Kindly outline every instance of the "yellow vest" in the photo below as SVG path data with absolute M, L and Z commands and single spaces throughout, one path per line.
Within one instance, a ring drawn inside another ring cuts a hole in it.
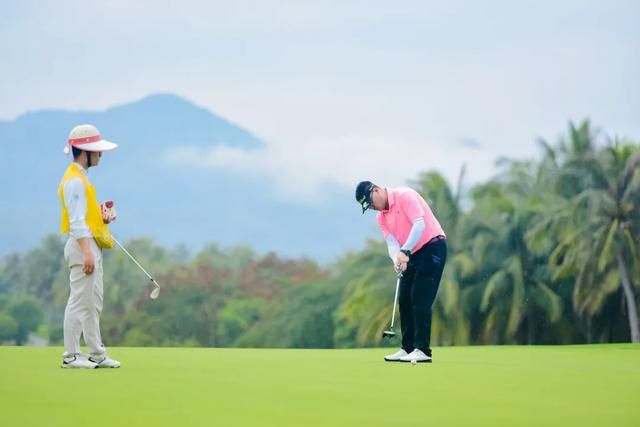
M 110 249 L 114 247 L 114 241 L 108 229 L 107 225 L 103 222 L 100 206 L 97 200 L 95 187 L 91 185 L 80 169 L 75 163 L 71 163 L 65 173 L 59 186 L 58 193 L 62 203 L 62 209 L 61 232 L 65 234 L 70 232 L 70 225 L 68 209 L 65 204 L 63 190 L 67 181 L 73 178 L 80 178 L 84 184 L 87 204 L 86 222 L 98 246 L 102 248 Z

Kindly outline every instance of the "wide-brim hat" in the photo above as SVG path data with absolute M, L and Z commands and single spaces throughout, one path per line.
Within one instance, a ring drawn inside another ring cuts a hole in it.
M 65 154 L 70 153 L 70 147 L 75 147 L 84 151 L 96 152 L 100 152 L 112 150 L 118 147 L 118 145 L 102 138 L 98 130 L 93 126 L 88 124 L 85 124 L 74 127 L 69 134 L 67 145 L 64 150 Z

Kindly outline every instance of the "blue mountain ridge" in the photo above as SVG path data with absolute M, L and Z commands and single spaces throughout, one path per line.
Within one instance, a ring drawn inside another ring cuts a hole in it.
M 100 200 L 116 200 L 118 220 L 109 227 L 119 239 L 150 237 L 159 243 L 170 247 L 182 244 L 193 252 L 214 241 L 222 246 L 249 245 L 261 254 L 272 250 L 285 257 L 310 257 L 322 262 L 333 260 L 348 250 L 360 248 L 368 237 L 375 236 L 374 219 L 361 215 L 350 190 L 328 184 L 321 202 L 313 204 L 279 197 L 272 191 L 273 183 L 265 176 L 168 164 L 161 159 L 165 150 L 181 146 L 209 148 L 221 145 L 248 150 L 261 150 L 268 144 L 238 125 L 175 95 L 163 94 L 149 96 L 138 101 L 100 111 L 73 111 L 43 110 L 26 113 L 11 121 L 0 121 L 0 224 L 0 255 L 35 247 L 45 234 L 59 232 L 60 204 L 57 194 L 59 181 L 71 158 L 62 153 L 70 129 L 77 124 L 90 123 L 99 128 L 105 138 L 119 144 L 119 148 L 104 155 L 99 167 L 90 169 L 90 179 L 97 188 Z

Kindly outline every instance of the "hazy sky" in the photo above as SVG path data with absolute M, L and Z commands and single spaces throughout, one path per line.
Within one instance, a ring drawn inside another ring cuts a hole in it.
M 578 121 L 587 117 L 608 133 L 640 140 L 640 1 L 304 1 L 66 1 L 0 0 L 0 120 L 11 120 L 24 112 L 44 108 L 85 109 L 99 110 L 163 91 L 181 95 L 243 126 L 269 142 L 268 148 L 257 154 L 218 149 L 203 160 L 182 149 L 169 153 L 176 161 L 193 162 L 201 166 L 251 171 L 275 177 L 282 195 L 316 197 L 323 182 L 334 182 L 351 188 L 364 177 L 383 184 L 398 185 L 416 177 L 419 171 L 435 168 L 454 180 L 462 163 L 467 163 L 469 181 L 484 179 L 494 173 L 493 160 L 499 156 L 535 156 L 537 136 L 555 140 L 570 120 Z

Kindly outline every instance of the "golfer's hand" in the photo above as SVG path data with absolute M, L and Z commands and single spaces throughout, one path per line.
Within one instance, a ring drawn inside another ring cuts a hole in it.
M 394 268 L 397 274 L 398 273 L 405 272 L 407 268 L 407 263 L 403 263 L 399 264 L 394 264 Z
M 398 253 L 396 256 L 395 263 L 393 264 L 397 265 L 406 264 L 409 262 L 409 257 L 405 254 L 402 252 L 398 252 Z
M 401 252 L 399 252 L 396 257 L 394 264 L 395 271 L 398 272 L 403 272 L 406 270 L 408 262 L 409 262 L 409 257 L 405 254 Z
M 83 251 L 82 259 L 83 261 L 83 265 L 82 270 L 86 275 L 92 274 L 95 268 L 95 264 L 93 255 L 92 255 L 91 251 Z

